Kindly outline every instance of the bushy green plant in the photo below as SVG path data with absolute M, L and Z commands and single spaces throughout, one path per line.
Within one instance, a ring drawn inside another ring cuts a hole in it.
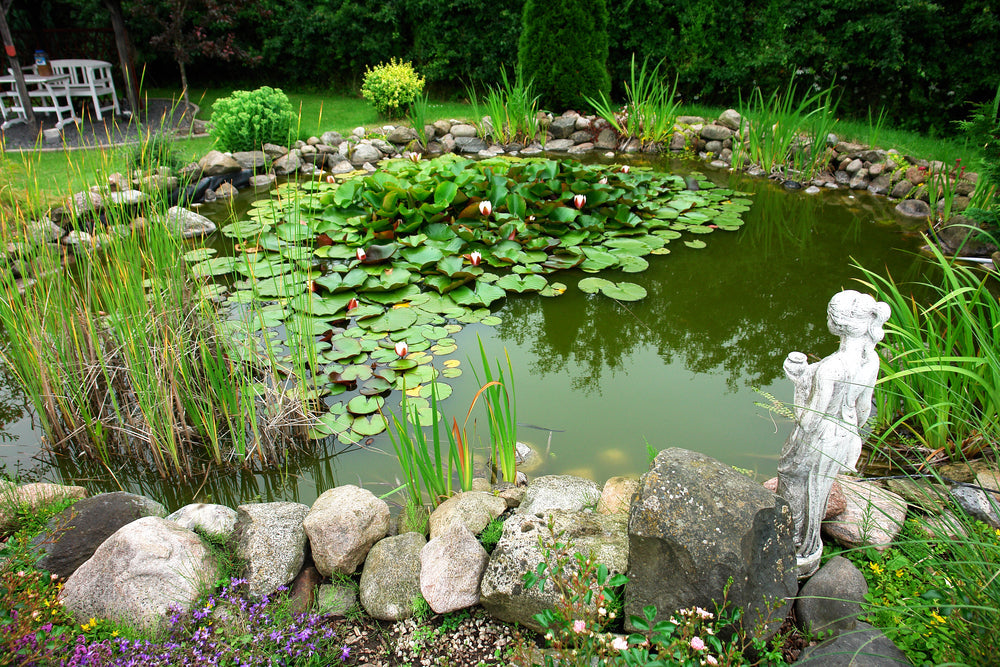
M 259 150 L 264 143 L 287 145 L 290 139 L 295 116 L 288 98 L 281 89 L 264 86 L 253 91 L 237 90 L 231 95 L 217 100 L 213 103 L 212 126 L 210 132 L 220 149 L 226 151 L 240 151 Z
M 587 97 L 595 99 L 610 92 L 610 78 L 607 70 L 608 48 L 608 13 L 605 0 L 526 0 L 523 12 L 523 24 L 518 53 L 518 65 L 521 71 L 531 77 L 545 107 L 557 110 L 574 109 L 581 110 L 590 108 Z
M 983 208 L 993 208 L 1000 207 L 996 194 L 1000 184 L 1000 87 L 999 85 L 993 101 L 976 106 L 971 118 L 958 123 L 968 140 L 981 151 L 979 181 L 973 196 L 973 205 Z
M 373 105 L 378 113 L 390 118 L 398 118 L 417 100 L 424 87 L 425 80 L 413 68 L 410 62 L 398 62 L 393 57 L 388 64 L 382 63 L 373 68 L 366 68 L 361 90 L 363 97 Z
M 671 134 L 681 101 L 676 96 L 677 80 L 675 76 L 673 87 L 668 87 L 660 71 L 660 62 L 651 71 L 647 71 L 648 61 L 644 61 L 641 67 L 637 72 L 633 53 L 629 81 L 625 83 L 626 102 L 620 111 L 615 108 L 607 97 L 603 95 L 598 99 L 588 99 L 589 103 L 596 109 L 598 114 L 610 123 L 620 135 L 639 138 L 643 143 L 652 143 L 666 141 Z

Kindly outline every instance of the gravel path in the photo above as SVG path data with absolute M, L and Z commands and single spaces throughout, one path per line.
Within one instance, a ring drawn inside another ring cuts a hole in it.
M 116 116 L 106 113 L 102 121 L 94 120 L 89 100 L 83 108 L 85 116 L 78 124 L 68 124 L 64 126 L 61 140 L 57 143 L 47 144 L 42 139 L 41 131 L 55 126 L 57 120 L 54 114 L 38 115 L 40 127 L 37 134 L 31 131 L 25 123 L 18 123 L 0 132 L 0 142 L 5 150 L 36 149 L 36 148 L 58 150 L 87 147 L 118 145 L 137 140 L 140 135 L 165 129 L 186 129 L 199 108 L 192 104 L 177 103 L 166 99 L 149 99 L 145 112 L 137 118 L 126 115 Z

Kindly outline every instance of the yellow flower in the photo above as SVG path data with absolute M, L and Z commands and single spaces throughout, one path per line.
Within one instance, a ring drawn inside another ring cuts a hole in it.
M 874 562 L 870 562 L 869 565 L 870 569 L 877 575 L 882 574 L 882 567 L 878 564 Z
M 946 619 L 939 615 L 936 611 L 932 610 L 931 613 L 932 619 L 934 623 L 944 624 Z
M 901 578 L 902 577 L 904 576 L 904 573 L 902 569 L 898 569 L 895 573 L 897 577 Z

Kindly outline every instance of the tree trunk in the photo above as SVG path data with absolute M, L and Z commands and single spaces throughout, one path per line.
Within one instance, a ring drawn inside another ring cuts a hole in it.
M 3 12 L 0 12 L 0 32 L 7 57 L 15 79 L 15 87 L 21 99 L 26 122 L 33 132 L 37 130 L 38 126 L 24 79 L 24 75 L 21 68 L 6 19 L 6 6 Z
M 133 54 L 128 34 L 122 15 L 120 0 L 104 0 L 104 4 L 109 12 L 114 33 L 117 51 L 125 85 L 129 107 L 134 115 L 140 114 L 138 83 L 134 65 Z
M 182 98 L 186 106 L 190 105 L 188 93 L 188 85 L 186 73 L 186 66 L 183 60 L 178 60 L 180 71 L 182 87 Z

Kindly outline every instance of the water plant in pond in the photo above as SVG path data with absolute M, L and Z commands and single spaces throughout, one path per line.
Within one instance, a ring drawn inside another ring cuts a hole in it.
M 676 76 L 672 86 L 668 86 L 660 69 L 662 62 L 648 70 L 648 58 L 644 60 L 641 67 L 637 72 L 634 53 L 630 67 L 630 80 L 624 83 L 626 102 L 620 110 L 615 108 L 603 93 L 599 99 L 587 99 L 599 115 L 610 123 L 621 136 L 638 138 L 645 145 L 666 141 L 672 132 L 681 102 L 676 94 L 677 82 Z
M 689 248 L 703 247 L 702 235 L 718 230 L 737 230 L 750 200 L 706 182 L 695 192 L 679 177 L 640 168 L 580 164 L 570 160 L 496 158 L 479 161 L 448 155 L 430 160 L 385 162 L 377 173 L 352 177 L 337 185 L 317 180 L 280 186 L 272 198 L 256 202 L 245 219 L 226 226 L 221 232 L 256 251 L 198 262 L 194 271 L 208 275 L 238 274 L 230 302 L 236 305 L 256 304 L 268 317 L 258 319 L 246 334 L 268 337 L 278 328 L 315 334 L 316 362 L 303 380 L 318 392 L 335 395 L 359 389 L 359 383 L 372 379 L 385 390 L 416 387 L 439 378 L 431 360 L 455 352 L 454 334 L 467 322 L 498 322 L 487 309 L 508 294 L 534 292 L 553 297 L 565 292 L 565 284 L 549 282 L 548 275 L 561 270 L 642 272 L 649 264 L 643 256 L 668 253 L 667 243 L 690 233 Z M 349 424 L 341 403 L 335 403 L 314 434 L 335 435 L 345 443 L 357 442 L 375 426 L 364 422 L 361 434 Z M 641 287 L 624 284 L 605 286 L 601 293 L 624 300 L 642 297 Z M 402 360 L 394 347 L 404 341 L 409 354 Z M 289 347 L 288 357 L 303 356 Z
M 501 68 L 500 82 L 495 86 L 489 86 L 483 100 L 484 110 L 490 119 L 490 126 L 479 128 L 482 134 L 491 136 L 497 143 L 508 144 L 518 140 L 529 143 L 535 139 L 539 132 L 537 115 L 539 97 L 533 93 L 531 80 L 525 82 L 521 69 L 517 68 L 513 79 L 509 78 L 505 68 Z M 474 99 L 475 91 L 470 89 L 470 98 Z

